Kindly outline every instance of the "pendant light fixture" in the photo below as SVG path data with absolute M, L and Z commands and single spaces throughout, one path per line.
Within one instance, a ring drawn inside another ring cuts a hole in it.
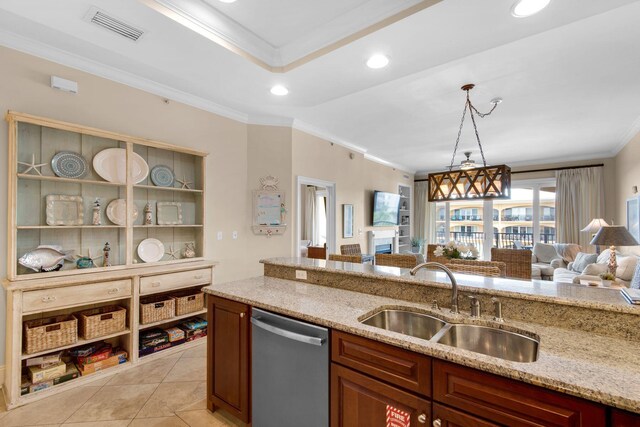
M 450 166 L 447 171 L 428 174 L 429 194 L 429 202 L 446 201 L 496 199 L 509 199 L 511 186 L 511 168 L 505 165 L 487 166 L 476 123 L 475 115 L 481 118 L 490 115 L 501 101 L 498 97 L 491 101 L 493 106 L 488 113 L 480 113 L 470 101 L 469 91 L 474 88 L 475 84 L 466 84 L 461 89 L 466 92 L 466 100 Z M 471 119 L 483 164 L 479 167 L 471 157 L 471 152 L 465 152 L 466 159 L 458 166 L 454 166 L 455 159 L 466 115 L 468 109 Z

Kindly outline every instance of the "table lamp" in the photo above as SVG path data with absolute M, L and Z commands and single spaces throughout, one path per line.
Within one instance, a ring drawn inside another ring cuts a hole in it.
M 581 232 L 587 232 L 591 234 L 593 239 L 597 233 L 603 226 L 607 226 L 609 225 L 604 219 L 600 218 L 594 218 L 586 227 L 581 230 Z M 596 245 L 596 251 L 599 255 L 600 251 L 599 245 Z
M 608 265 L 609 271 L 611 273 L 615 276 L 617 268 L 616 253 L 615 255 L 616 246 L 634 246 L 639 244 L 634 237 L 629 233 L 626 227 L 613 225 L 614 226 L 603 226 L 597 233 L 590 243 L 594 245 L 605 245 L 610 246 L 610 250 L 611 252 Z

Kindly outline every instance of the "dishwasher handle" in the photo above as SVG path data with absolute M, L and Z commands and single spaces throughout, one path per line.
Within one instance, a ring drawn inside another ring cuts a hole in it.
M 301 334 L 277 327 L 267 323 L 255 317 L 251 317 L 251 323 L 255 326 L 285 338 L 290 339 L 304 343 L 313 345 L 318 346 L 322 346 L 326 340 L 323 338 L 314 337 Z

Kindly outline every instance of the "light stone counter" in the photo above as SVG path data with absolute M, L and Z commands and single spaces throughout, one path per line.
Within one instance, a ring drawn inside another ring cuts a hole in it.
M 640 342 L 599 335 L 587 332 L 506 319 L 504 324 L 493 323 L 487 315 L 473 321 L 466 315 L 450 315 L 447 309 L 434 311 L 426 304 L 335 288 L 270 277 L 258 277 L 250 279 L 213 285 L 205 288 L 205 292 L 331 328 L 366 337 L 434 357 L 540 386 L 640 414 L 640 365 L 637 361 Z M 473 323 L 500 327 L 540 337 L 539 360 L 532 363 L 510 362 L 488 356 L 361 324 L 360 320 L 381 308 L 405 308 L 434 315 L 452 323 Z M 497 279 L 495 286 L 508 288 L 509 283 Z M 364 265 L 361 274 L 373 274 Z M 387 274 L 377 266 L 374 274 Z M 530 290 L 538 285 L 529 285 Z M 618 304 L 613 300 L 607 304 Z M 390 271 L 389 278 L 395 273 Z

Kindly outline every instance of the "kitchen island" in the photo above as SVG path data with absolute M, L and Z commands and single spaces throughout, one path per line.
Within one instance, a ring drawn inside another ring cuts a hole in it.
M 444 275 L 430 271 L 419 272 L 414 278 L 402 269 L 306 259 L 265 259 L 265 276 L 205 287 L 205 292 L 215 297 L 210 300 L 236 303 L 246 322 L 246 365 L 250 357 L 248 322 L 249 307 L 255 307 L 329 328 L 332 333 L 332 395 L 341 389 L 334 387 L 335 372 L 353 367 L 336 348 L 344 341 L 367 347 L 367 341 L 385 346 L 381 351 L 397 349 L 426 357 L 432 370 L 433 385 L 416 393 L 421 399 L 434 398 L 433 417 L 424 410 L 412 418 L 441 420 L 443 413 L 453 413 L 451 420 L 478 415 L 481 420 L 499 425 L 520 424 L 518 414 L 509 414 L 510 408 L 481 408 L 474 412 L 473 407 L 463 402 L 456 406 L 456 390 L 443 390 L 440 401 L 435 401 L 443 385 L 435 383 L 439 377 L 461 390 L 495 382 L 497 390 L 510 390 L 518 396 L 517 387 L 530 387 L 522 396 L 542 396 L 539 403 L 527 402 L 539 411 L 553 401 L 567 399 L 572 405 L 530 416 L 539 421 L 549 416 L 558 418 L 552 425 L 634 425 L 618 421 L 626 417 L 629 423 L 640 423 L 633 414 L 640 414 L 640 365 L 636 362 L 640 337 L 640 308 L 628 305 L 617 291 L 546 282 L 527 282 L 458 275 L 461 314 L 452 314 L 448 309 L 451 286 Z M 472 324 L 508 330 L 539 340 L 537 361 L 529 363 L 514 362 L 363 324 L 362 320 L 384 309 L 398 309 L 427 314 L 452 324 Z M 485 308 L 480 317 L 470 317 L 466 300 L 469 295 L 475 296 Z M 503 303 L 505 322 L 494 322 L 490 298 L 498 297 Z M 332 398 L 332 425 L 345 418 L 339 413 L 340 402 Z M 215 312 L 210 303 L 211 344 L 217 339 Z M 457 374 L 460 378 L 481 375 L 474 386 L 455 380 Z M 249 397 L 246 399 L 244 421 L 250 421 Z M 521 407 L 528 398 L 509 397 Z M 250 389 L 250 372 L 244 378 L 247 394 Z M 397 385 L 383 375 L 381 385 Z M 412 388 L 405 383 L 398 386 L 401 391 Z M 431 308 L 434 299 L 441 308 Z M 398 403 L 402 407 L 409 410 L 411 405 Z M 215 371 L 211 365 L 209 377 Z M 506 402 L 509 396 L 500 396 Z

